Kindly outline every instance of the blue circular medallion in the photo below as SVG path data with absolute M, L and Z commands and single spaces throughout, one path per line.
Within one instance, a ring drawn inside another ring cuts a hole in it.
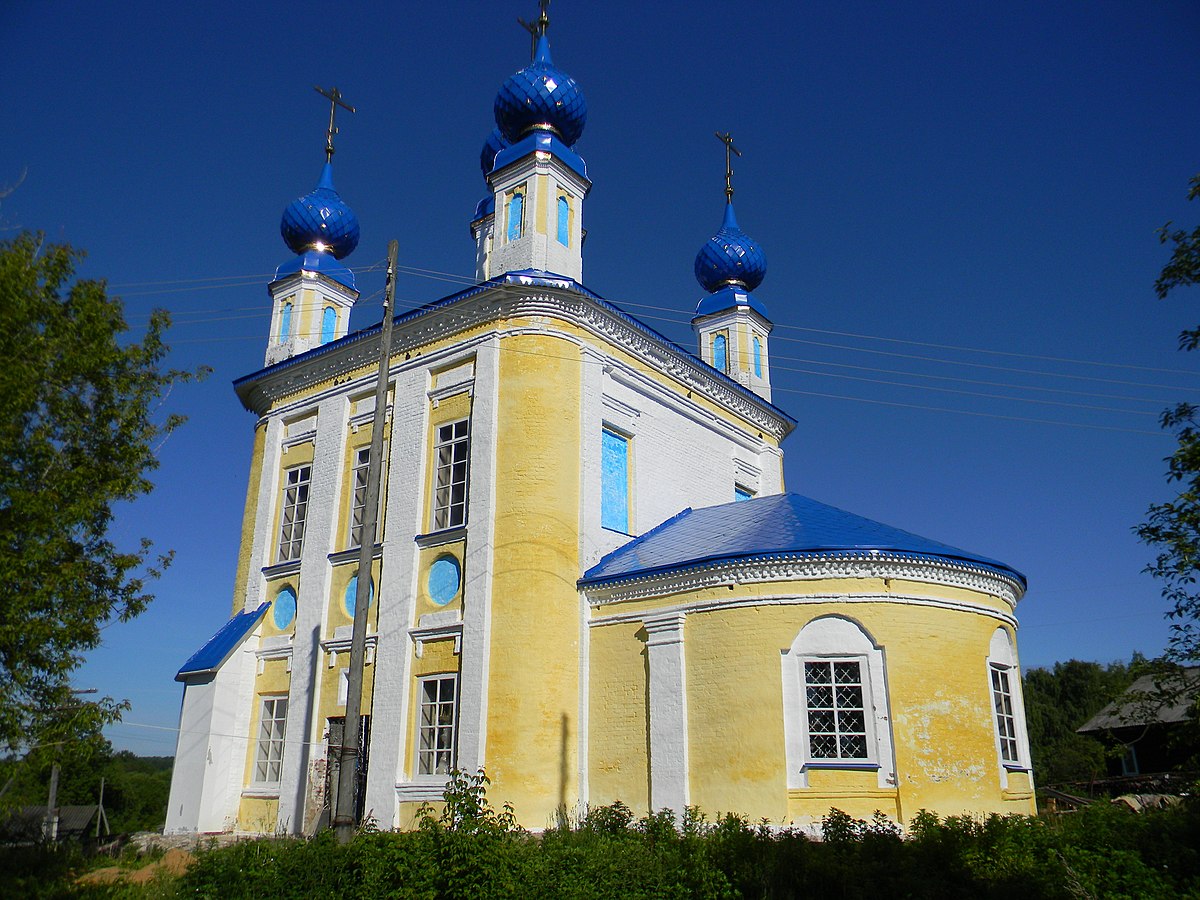
M 295 592 L 289 585 L 279 591 L 273 604 L 272 614 L 274 626 L 281 631 L 287 628 L 294 622 L 297 606 L 297 600 Z
M 434 561 L 430 569 L 427 581 L 427 587 L 430 598 L 435 604 L 443 606 L 451 602 L 459 592 L 461 580 L 461 570 L 458 560 L 452 555 L 443 555 Z

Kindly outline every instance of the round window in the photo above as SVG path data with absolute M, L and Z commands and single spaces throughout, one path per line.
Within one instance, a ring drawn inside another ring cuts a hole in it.
M 355 614 L 358 583 L 357 575 L 351 577 L 345 593 L 344 604 L 347 613 L 352 619 Z M 368 609 L 373 602 L 374 586 L 372 581 L 369 586 Z
M 452 555 L 443 555 L 434 561 L 430 569 L 427 582 L 427 587 L 430 598 L 436 605 L 445 605 L 451 602 L 459 592 L 461 577 L 461 571 L 459 561 Z
M 280 630 L 286 629 L 291 625 L 295 618 L 297 606 L 296 592 L 289 586 L 281 589 L 277 595 L 273 604 L 272 613 L 274 626 Z

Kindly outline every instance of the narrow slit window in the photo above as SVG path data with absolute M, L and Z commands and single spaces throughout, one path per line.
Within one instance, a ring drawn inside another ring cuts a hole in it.
M 753 353 L 754 373 L 756 377 L 762 377 L 762 346 L 759 337 L 753 337 Z
M 350 533 L 350 547 L 356 547 L 361 546 L 363 525 L 366 505 L 367 477 L 370 459 L 370 450 L 367 446 L 356 451 L 352 477 L 353 483 L 351 498 Z
M 557 200 L 557 239 L 559 243 L 565 246 L 569 246 L 569 202 L 565 196 L 560 195 Z
M 524 198 L 523 193 L 517 192 L 511 195 L 508 204 L 508 216 L 507 239 L 511 241 L 521 238 L 523 231 L 523 214 Z
M 727 372 L 727 340 L 724 334 L 719 334 L 714 337 L 712 346 L 713 350 L 713 367 L 722 372 Z
M 278 342 L 282 343 L 286 342 L 290 335 L 293 307 L 290 302 L 284 302 L 281 308 Z
M 323 344 L 331 342 L 335 337 L 337 321 L 337 313 L 334 307 L 329 306 L 324 308 L 322 316 L 321 343 Z

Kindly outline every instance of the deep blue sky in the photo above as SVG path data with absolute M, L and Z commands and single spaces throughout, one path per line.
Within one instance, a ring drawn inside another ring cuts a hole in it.
M 1197 288 L 1158 302 L 1151 286 L 1167 255 L 1153 233 L 1167 219 L 1194 225 L 1200 205 L 1185 203 L 1188 179 L 1200 170 L 1200 10 L 1194 2 L 760 3 L 599 4 L 554 0 L 550 36 L 556 62 L 580 81 L 590 105 L 589 125 L 579 145 L 595 185 L 585 207 L 585 284 L 690 347 L 689 315 L 702 292 L 691 276 L 694 253 L 721 221 L 723 156 L 713 130 L 731 130 L 745 157 L 735 162 L 738 220 L 767 250 L 769 273 L 757 295 L 771 309 L 774 399 L 801 422 L 786 444 L 788 489 L 1012 564 L 1030 577 L 1021 608 L 1020 652 L 1025 667 L 1073 658 L 1107 661 L 1162 650 L 1167 633 L 1158 585 L 1140 572 L 1152 554 L 1131 535 L 1149 503 L 1167 497 L 1162 461 L 1173 442 L 1157 430 L 1157 412 L 1182 398 L 1200 402 L 1200 355 L 1175 352 L 1177 331 L 1200 320 Z M 82 4 L 9 0 L 0 11 L 0 101 L 7 139 L 0 143 L 0 184 L 25 179 L 0 205 L 2 227 L 37 229 L 90 251 L 82 273 L 108 280 L 138 331 L 156 305 L 173 311 L 172 364 L 215 368 L 208 382 L 176 389 L 166 406 L 191 418 L 162 448 L 155 494 L 120 512 L 115 537 L 130 546 L 143 534 L 178 553 L 150 611 L 134 623 L 112 626 L 76 681 L 135 703 L 111 739 L 142 753 L 172 753 L 180 693 L 172 673 L 228 617 L 254 418 L 238 405 L 229 382 L 261 366 L 270 312 L 265 283 L 289 254 L 277 233 L 281 209 L 316 183 L 328 109 L 311 87 L 337 85 L 359 112 L 341 119 L 335 183 L 361 217 L 363 240 L 349 264 L 370 267 L 399 239 L 401 265 L 426 271 L 399 279 L 399 303 L 417 305 L 454 291 L 474 273 L 468 218 L 485 188 L 477 163 L 497 86 L 528 59 L 528 40 L 514 19 L 536 15 L 534 2 L 286 4 L 267 14 L 252 4 Z M 355 311 L 356 328 L 378 320 L 378 295 Z M 359 276 L 365 299 L 383 286 L 376 271 Z

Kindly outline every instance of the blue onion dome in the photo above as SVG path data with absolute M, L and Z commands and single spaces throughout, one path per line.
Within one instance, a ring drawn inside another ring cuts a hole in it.
M 295 200 L 284 210 L 280 228 L 284 241 L 294 253 L 302 254 L 309 250 L 326 251 L 339 260 L 352 253 L 360 240 L 360 228 L 356 214 L 340 197 L 333 185 L 331 164 L 326 162 L 316 187 L 313 191 Z
M 481 151 L 480 159 L 481 169 L 485 179 L 490 175 L 494 168 L 497 154 L 501 151 L 510 146 L 510 142 L 501 131 L 499 127 L 495 127 L 488 136 Z
M 751 292 L 760 285 L 766 273 L 766 262 L 765 255 L 760 245 L 741 230 L 737 223 L 732 204 L 727 202 L 723 223 L 719 231 L 702 246 L 696 257 L 694 269 L 696 278 L 704 289 L 712 293 L 727 285 L 738 284 Z
M 513 144 L 530 130 L 541 129 L 554 131 L 568 147 L 574 145 L 581 136 L 586 123 L 587 109 L 583 93 L 575 80 L 553 64 L 546 35 L 542 34 L 538 39 L 533 61 L 505 81 L 498 92 L 494 106 L 495 120 L 504 137 Z

